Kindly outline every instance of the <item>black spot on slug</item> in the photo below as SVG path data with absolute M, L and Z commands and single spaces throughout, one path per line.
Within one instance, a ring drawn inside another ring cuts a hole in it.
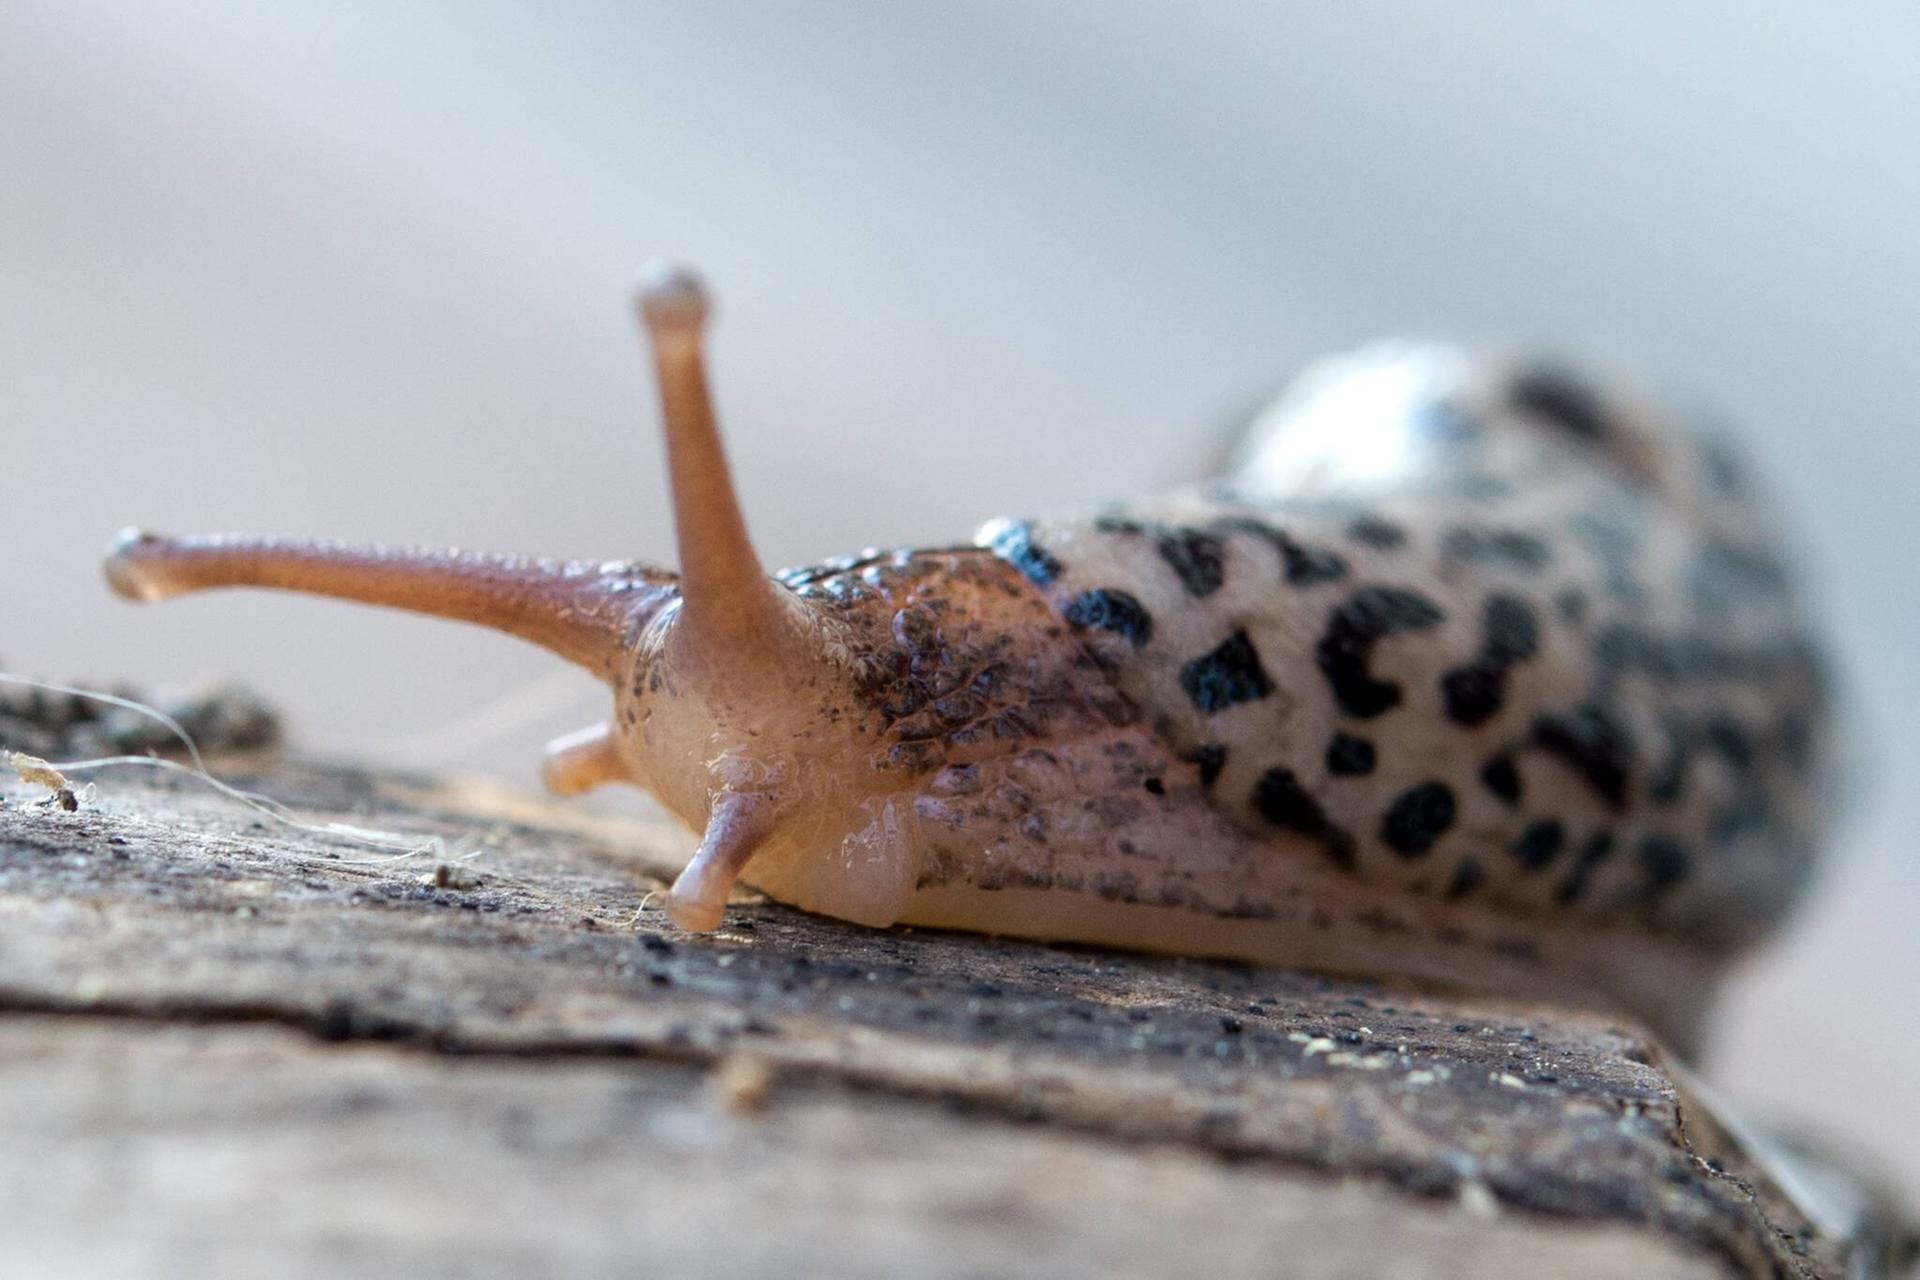
M 1720 612 L 1755 603 L 1773 603 L 1785 596 L 1788 590 L 1788 573 L 1780 560 L 1762 549 L 1715 538 L 1706 540 L 1686 568 L 1685 585 L 1692 602 L 1705 612 Z
M 1551 557 L 1546 542 L 1537 535 L 1517 529 L 1472 527 L 1458 527 L 1445 532 L 1440 543 L 1443 554 L 1458 560 L 1525 573 L 1538 572 L 1548 564 Z
M 1355 862 L 1352 837 L 1330 823 L 1318 801 L 1302 786 L 1292 772 L 1282 767 L 1275 767 L 1266 771 L 1256 783 L 1252 799 L 1256 810 L 1277 827 L 1321 840 L 1330 859 L 1344 868 L 1351 869 Z
M 1505 667 L 1478 661 L 1449 671 L 1441 677 L 1440 686 L 1444 707 L 1448 718 L 1461 725 L 1474 726 L 1483 723 L 1498 713 L 1504 703 L 1506 676 Z
M 1585 619 L 1588 605 L 1585 593 L 1576 588 L 1564 588 L 1555 598 L 1555 611 L 1560 620 L 1567 625 L 1577 625 Z
M 1534 608 L 1524 600 L 1508 594 L 1494 594 L 1487 600 L 1483 620 L 1485 633 L 1484 652 L 1490 660 L 1509 665 L 1533 658 L 1538 648 L 1538 628 Z
M 1805 655 L 1791 642 L 1766 643 L 1745 647 L 1727 645 L 1699 632 L 1658 633 L 1626 622 L 1610 622 L 1596 631 L 1593 643 L 1595 661 L 1610 673 L 1638 673 L 1660 681 L 1682 683 L 1719 681 L 1791 679 L 1806 670 Z
M 1274 687 L 1247 632 L 1237 631 L 1213 651 L 1183 665 L 1179 676 L 1182 687 L 1197 710 L 1210 713 L 1244 702 L 1257 700 L 1270 695 Z
M 1468 896 L 1480 887 L 1485 881 L 1485 870 L 1476 858 L 1469 856 L 1462 859 L 1456 868 L 1454 876 L 1443 894 L 1449 900 L 1456 900 Z
M 1182 759 L 1197 766 L 1200 781 L 1203 787 L 1212 788 L 1224 767 L 1227 757 L 1227 748 L 1220 744 L 1204 744 L 1185 755 Z
M 1568 873 L 1554 889 L 1554 902 L 1563 907 L 1573 906 L 1583 898 L 1587 890 L 1592 874 L 1613 852 L 1614 838 L 1611 832 L 1601 831 L 1592 836 L 1581 849 Z
M 1102 588 L 1097 588 L 1082 593 L 1069 603 L 1064 612 L 1065 621 L 1077 629 L 1093 629 L 1111 632 L 1124 638 L 1136 649 L 1143 647 L 1151 640 L 1153 633 L 1153 618 L 1136 596 L 1124 591 Z
M 1736 798 L 1733 802 L 1713 815 L 1709 827 L 1709 839 L 1714 847 L 1723 847 L 1767 831 L 1774 821 L 1772 807 L 1766 792 L 1758 789 L 1749 789 Z
M 1513 845 L 1512 852 L 1515 859 L 1526 871 L 1541 871 L 1556 858 L 1564 844 L 1565 834 L 1562 823 L 1552 819 L 1541 819 L 1530 823 L 1521 833 Z
M 1163 530 L 1155 538 L 1155 545 L 1161 557 L 1173 570 L 1187 592 L 1196 597 L 1205 597 L 1218 589 L 1224 582 L 1224 545 L 1219 537 L 1205 532 L 1188 528 Z
M 1483 621 L 1484 636 L 1480 653 L 1469 663 L 1443 674 L 1439 684 L 1447 716 L 1457 723 L 1469 726 L 1479 725 L 1497 714 L 1504 705 L 1508 668 L 1534 657 L 1538 646 L 1538 625 L 1533 607 L 1519 597 L 1495 593 L 1486 603 Z
M 1579 377 L 1566 369 L 1548 364 L 1539 364 L 1514 374 L 1508 389 L 1508 400 L 1518 409 L 1548 422 L 1575 436 L 1592 441 L 1599 441 L 1609 433 L 1608 417 L 1601 397 Z
M 1693 736 L 1690 727 L 1682 717 L 1670 714 L 1662 721 L 1667 737 L 1667 753 L 1665 758 L 1649 777 L 1647 783 L 1647 795 L 1656 802 L 1668 804 L 1678 801 L 1684 792 L 1693 748 Z
M 1285 564 L 1285 573 L 1288 583 L 1295 586 L 1307 586 L 1319 583 L 1336 581 L 1346 576 L 1347 568 L 1345 561 L 1335 553 L 1294 543 L 1283 535 L 1279 541 Z
M 1214 527 L 1224 532 L 1244 534 L 1262 539 L 1271 545 L 1281 556 L 1284 576 L 1289 585 L 1303 587 L 1338 580 L 1346 576 L 1348 569 L 1346 561 L 1334 552 L 1300 543 L 1287 531 L 1254 517 L 1241 516 L 1226 518 L 1215 523 Z
M 1480 780 L 1490 793 L 1510 805 L 1519 803 L 1522 796 L 1522 784 L 1513 755 L 1504 752 L 1489 759 L 1480 770 Z
M 1430 599 L 1410 589 L 1372 586 L 1359 589 L 1335 610 L 1315 650 L 1316 663 L 1329 682 L 1341 711 L 1361 719 L 1380 715 L 1401 703 L 1402 693 L 1399 685 L 1373 678 L 1368 667 L 1375 644 L 1388 635 L 1433 627 L 1445 616 Z
M 1751 770 L 1755 762 L 1756 751 L 1752 737 L 1742 725 L 1728 716 L 1721 715 L 1710 718 L 1702 727 L 1704 742 L 1724 759 L 1729 766 L 1737 771 Z
M 1647 878 L 1641 893 L 1648 901 L 1657 900 L 1686 879 L 1690 869 L 1690 858 L 1684 847 L 1669 838 L 1657 835 L 1650 835 L 1641 841 L 1638 851 L 1639 860 Z
M 1397 523 L 1375 516 L 1364 516 L 1355 520 L 1348 526 L 1347 533 L 1349 538 L 1358 544 L 1382 551 L 1398 549 L 1407 543 L 1407 535 L 1405 529 Z
M 1327 748 L 1325 760 L 1327 771 L 1334 776 L 1363 776 L 1371 773 L 1375 767 L 1376 752 L 1373 744 L 1366 739 L 1338 732 L 1331 740 Z
M 1660 678 L 1671 679 L 1674 673 L 1670 649 L 1646 631 L 1629 623 L 1609 622 L 1596 630 L 1593 640 L 1593 658 L 1599 665 L 1612 671 L 1623 672 L 1643 671 Z
M 1008 561 L 1025 576 L 1037 585 L 1043 586 L 1052 582 L 1062 570 L 1062 564 L 1033 541 L 1031 525 L 1022 521 L 1006 526 L 994 539 L 990 548 Z
M 1607 707 L 1590 703 L 1570 710 L 1544 713 L 1534 720 L 1531 742 L 1536 748 L 1562 761 L 1582 777 L 1602 799 L 1617 810 L 1625 806 L 1630 771 L 1633 763 L 1633 744 L 1626 726 Z
M 1390 804 L 1382 820 L 1380 834 L 1383 841 L 1403 858 L 1412 859 L 1425 855 L 1453 824 L 1458 810 L 1454 794 L 1446 784 L 1438 781 L 1428 781 L 1409 787 Z
M 1293 773 L 1285 768 L 1276 767 L 1268 770 L 1257 781 L 1253 798 L 1256 809 L 1274 825 L 1306 835 L 1321 835 L 1326 830 L 1327 821 L 1322 807 L 1299 782 Z
M 1806 771 L 1812 764 L 1814 731 L 1807 717 L 1797 712 L 1788 712 L 1781 719 L 1777 727 L 1779 749 L 1790 766 L 1797 771 Z

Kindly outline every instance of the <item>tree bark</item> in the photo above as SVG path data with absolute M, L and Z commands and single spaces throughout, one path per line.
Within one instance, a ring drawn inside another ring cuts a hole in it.
M 184 777 L 124 769 L 102 775 L 75 813 L 36 803 L 29 787 L 0 789 L 0 1274 L 71 1275 L 1252 1276 L 1841 1276 L 1894 1274 L 1912 1258 L 1911 1237 L 1872 1199 L 1755 1147 L 1638 1028 L 1615 1019 L 1282 972 L 919 931 L 861 929 L 741 897 L 717 935 L 682 935 L 647 901 L 692 841 L 655 820 L 601 817 L 485 784 L 288 764 L 233 779 L 313 818 L 443 840 L 446 847 L 393 861 L 334 834 L 274 825 Z

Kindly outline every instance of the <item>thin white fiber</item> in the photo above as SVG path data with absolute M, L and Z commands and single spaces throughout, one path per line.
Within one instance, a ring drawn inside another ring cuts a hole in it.
M 194 778 L 263 817 L 291 829 L 338 838 L 370 848 L 392 851 L 389 856 L 349 861 L 379 864 L 404 861 L 428 852 L 446 857 L 446 843 L 440 836 L 421 838 L 338 822 L 312 822 L 302 818 L 276 799 L 233 786 L 210 773 L 198 744 L 176 719 L 149 705 L 117 695 L 0 672 L 0 682 L 36 688 L 116 706 L 144 715 L 165 726 L 186 747 L 190 764 L 154 756 L 124 755 L 51 763 L 60 773 L 77 774 L 122 765 L 146 767 L 181 773 Z M 452 860 L 467 860 L 479 855 L 477 848 Z

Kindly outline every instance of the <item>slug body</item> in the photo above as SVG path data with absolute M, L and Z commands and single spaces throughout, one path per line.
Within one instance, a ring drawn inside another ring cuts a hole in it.
M 1688 1044 L 1717 970 L 1780 922 L 1806 880 L 1818 844 L 1828 722 L 1824 678 L 1777 551 L 1769 506 L 1724 444 L 1696 439 L 1650 407 L 1547 367 L 1475 359 L 1447 347 L 1380 347 L 1322 367 L 1259 416 L 1222 475 L 1162 496 L 1085 516 L 990 523 L 972 547 L 870 553 L 769 576 L 759 567 L 732 491 L 702 371 L 705 294 L 685 271 L 658 270 L 640 294 L 663 397 L 681 570 L 216 537 L 122 536 L 106 566 L 115 589 L 142 600 L 210 586 L 255 585 L 315 592 L 473 621 L 529 638 L 601 675 L 613 689 L 613 717 L 550 748 L 547 783 L 568 795 L 613 780 L 637 783 L 704 837 L 667 903 L 683 928 L 716 928 L 736 878 L 801 907 L 869 925 L 917 923 L 1369 974 L 1623 1008 Z

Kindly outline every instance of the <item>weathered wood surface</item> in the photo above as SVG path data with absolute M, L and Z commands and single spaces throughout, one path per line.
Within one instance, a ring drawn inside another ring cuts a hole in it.
M 688 939 L 641 905 L 687 840 L 657 823 L 601 818 L 484 786 L 290 766 L 242 780 L 317 817 L 477 843 L 482 855 L 435 879 L 437 856 L 385 862 L 344 840 L 272 826 L 185 778 L 119 770 L 74 814 L 34 804 L 26 787 L 0 789 L 0 1275 L 736 1275 L 1833 1276 L 1875 1274 L 1900 1247 L 1810 1215 L 1698 1105 L 1641 1032 L 1608 1018 L 1433 996 L 1301 975 L 920 932 L 863 930 L 746 900 L 719 935 Z

